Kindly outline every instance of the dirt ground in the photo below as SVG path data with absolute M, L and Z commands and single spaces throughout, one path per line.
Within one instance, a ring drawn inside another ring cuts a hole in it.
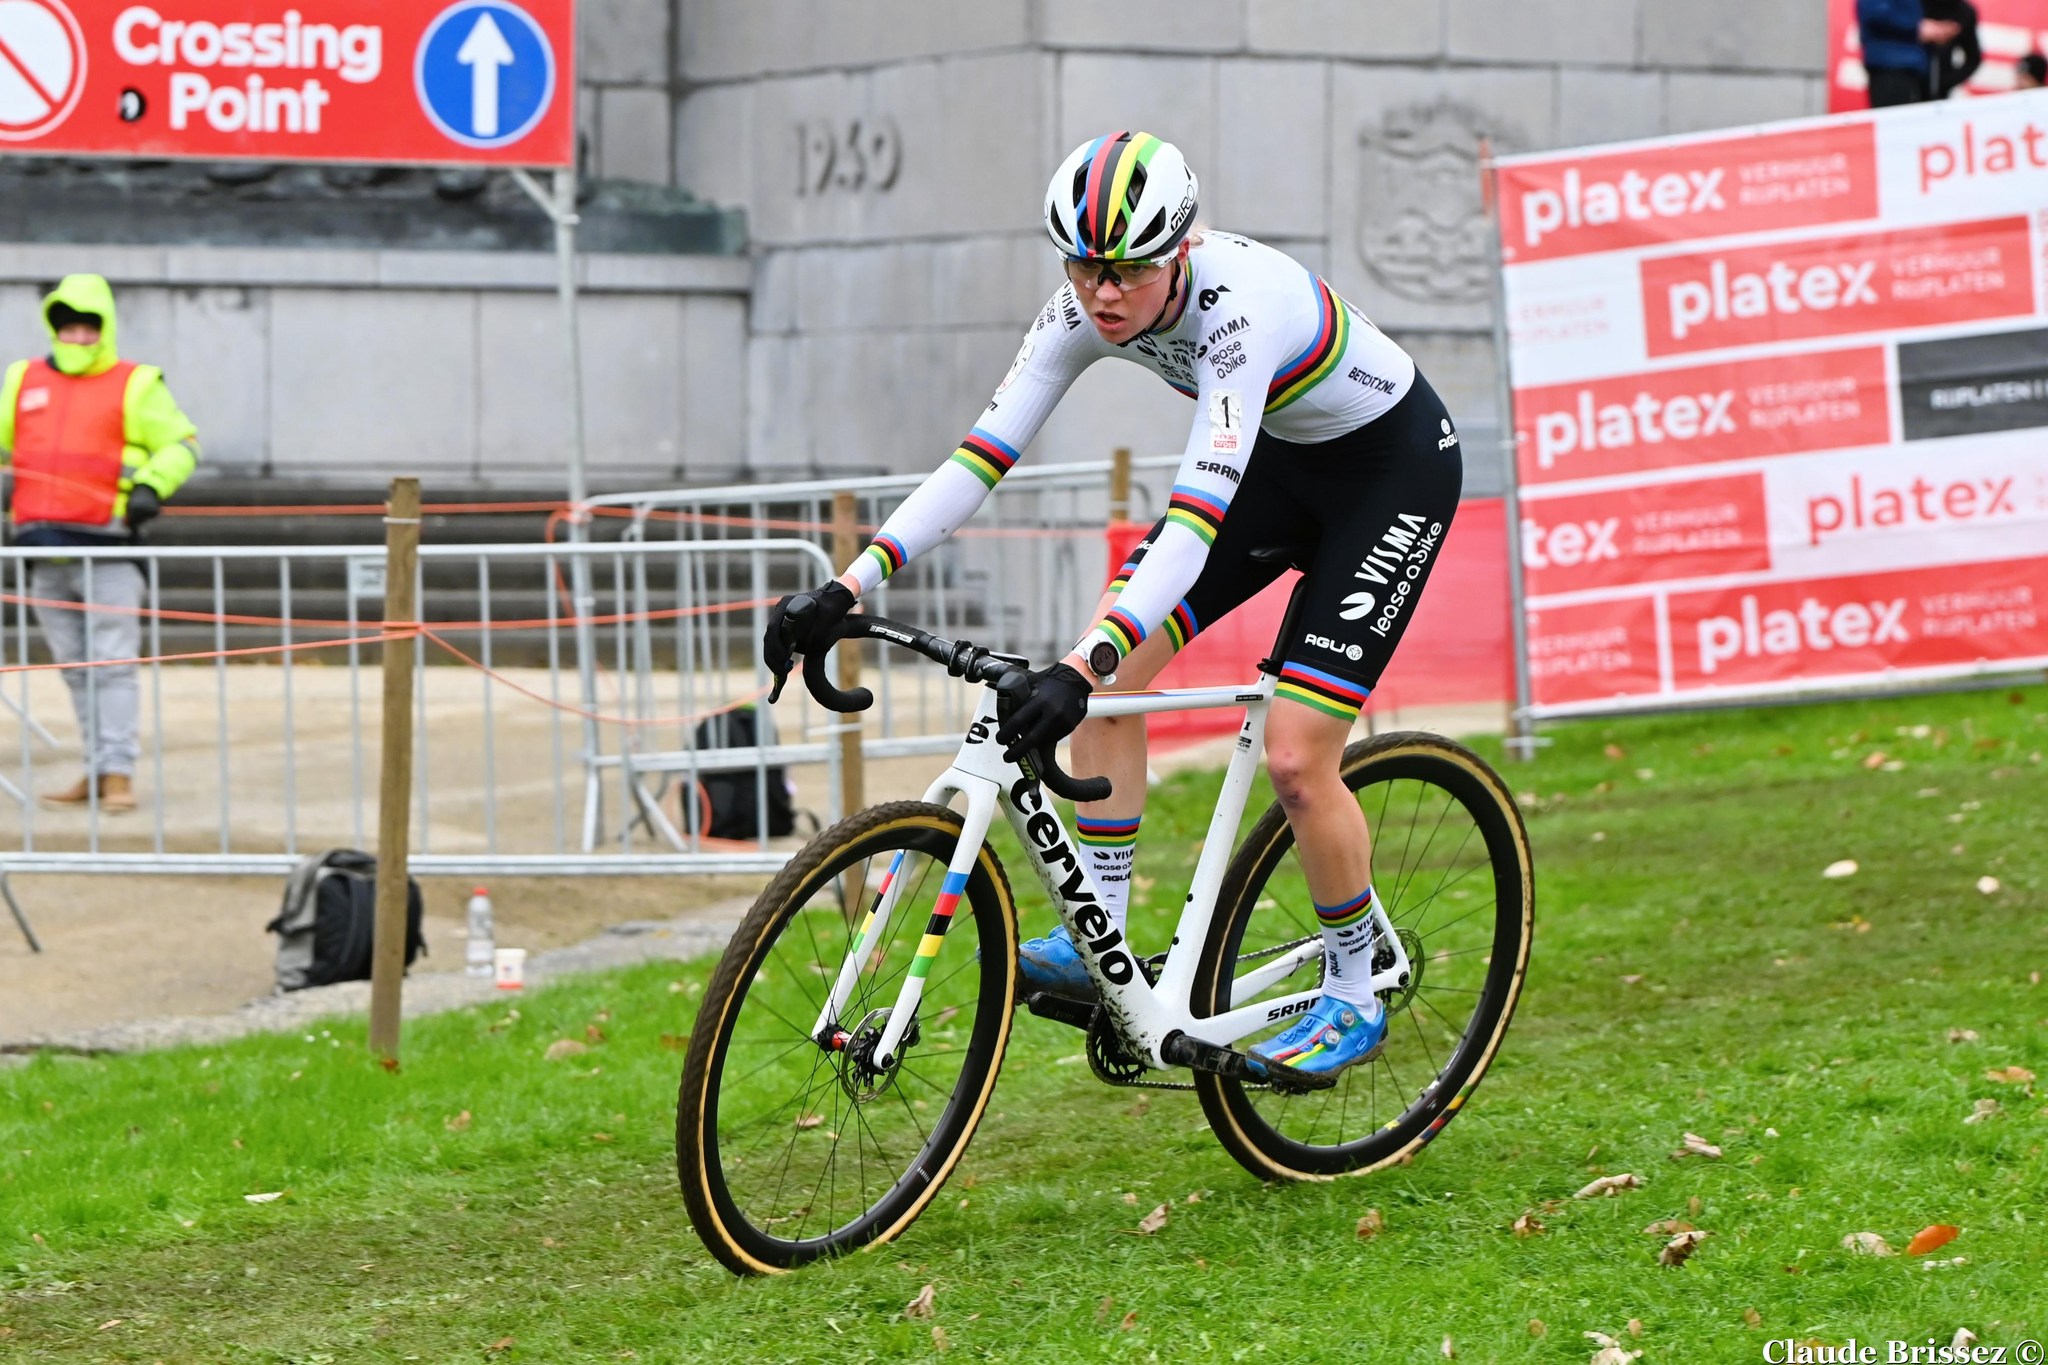
M 145 676 L 141 812 L 101 818 L 96 836 L 86 815 L 29 809 L 0 793 L 0 837 L 11 850 L 77 853 L 82 868 L 102 865 L 93 853 L 217 852 L 224 831 L 237 853 L 304 852 L 374 841 L 378 744 L 376 671 L 301 665 L 293 669 L 288 724 L 283 668 L 165 669 L 157 681 Z M 10 920 L 0 915 L 0 1043 L 130 1020 L 222 1012 L 271 992 L 274 939 L 261 930 L 278 909 L 283 877 L 11 874 L 10 883 L 46 949 L 33 955 Z M 533 854 L 578 849 L 581 726 L 571 718 L 467 670 L 428 669 L 422 728 L 425 778 L 415 799 L 415 852 Z M 537 951 L 581 942 L 618 923 L 662 919 L 758 890 L 767 876 L 667 875 L 490 879 L 499 944 Z M 15 721 L 22 738 L 0 774 L 30 793 L 63 785 L 77 773 L 76 729 L 57 678 L 37 673 L 24 696 L 16 674 L 4 694 L 50 730 L 54 749 Z M 469 881 L 424 877 L 430 970 L 460 969 Z M 946 763 L 942 755 L 868 763 L 867 800 L 915 798 Z M 1461 733 L 1499 727 L 1498 708 L 1376 718 L 1380 729 L 1405 725 Z M 789 697 L 775 709 L 783 740 L 824 733 L 824 713 Z M 1227 762 L 1232 740 L 1228 737 L 1156 756 L 1155 770 Z M 800 809 L 826 811 L 828 770 L 817 765 L 793 770 Z M 680 713 L 740 694 L 735 679 L 724 692 L 700 684 L 701 696 L 672 695 L 664 711 Z M 551 686 L 545 669 L 513 672 L 513 683 L 546 694 Z M 646 739 L 652 749 L 679 742 L 673 731 Z M 556 743 L 566 777 L 555 780 Z M 15 715 L 0 711 L 0 737 Z M 898 698 L 905 717 L 915 698 Z

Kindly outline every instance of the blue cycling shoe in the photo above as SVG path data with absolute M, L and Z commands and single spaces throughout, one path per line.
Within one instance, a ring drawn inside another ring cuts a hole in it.
M 1288 1029 L 1250 1049 L 1254 1058 L 1316 1076 L 1332 1074 L 1376 1056 L 1385 1043 L 1389 1021 L 1384 1007 L 1376 1003 L 1369 1019 L 1358 1006 L 1325 994 Z
M 1028 940 L 1021 945 L 1019 952 L 1020 974 L 1028 991 L 1054 994 L 1077 1000 L 1093 1001 L 1097 993 L 1068 930 L 1061 925 L 1046 936 Z

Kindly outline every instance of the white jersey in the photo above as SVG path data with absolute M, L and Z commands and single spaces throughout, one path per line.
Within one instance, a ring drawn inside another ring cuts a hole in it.
M 1124 654 L 1167 620 L 1201 570 L 1261 429 L 1288 443 L 1315 444 L 1341 437 L 1385 413 L 1406 395 L 1416 376 L 1412 359 L 1315 275 L 1283 253 L 1243 236 L 1211 231 L 1190 251 L 1180 315 L 1171 327 L 1119 346 L 1104 340 L 1089 321 L 1072 284 L 1062 286 L 1040 313 L 982 417 L 950 459 L 903 503 L 852 568 L 863 594 L 962 526 L 1017 459 L 1078 375 L 1100 359 L 1119 358 L 1140 364 L 1195 401 L 1195 413 L 1167 513 L 1167 525 L 1118 598 L 1117 608 L 1080 643 L 1083 654 L 1095 638 L 1109 639 Z

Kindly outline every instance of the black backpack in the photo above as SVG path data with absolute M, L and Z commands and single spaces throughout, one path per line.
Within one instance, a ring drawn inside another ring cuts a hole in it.
M 751 769 L 703 774 L 695 784 L 697 832 L 708 837 L 733 840 L 757 840 L 762 826 L 755 770 Z M 763 741 L 758 713 L 751 705 L 705 719 L 694 732 L 693 747 L 702 750 L 754 747 L 774 742 L 772 733 Z M 767 833 L 771 838 L 790 835 L 796 830 L 796 814 L 785 769 L 776 765 L 766 771 Z M 684 810 L 683 832 L 689 832 L 689 810 Z M 683 787 L 686 801 L 693 789 Z
M 370 977 L 375 926 L 376 858 L 358 850 L 339 849 L 306 858 L 289 878 L 279 914 L 265 929 L 280 935 L 276 961 L 277 986 L 282 992 Z M 427 950 L 422 931 L 423 897 L 417 880 L 408 878 L 406 967 Z

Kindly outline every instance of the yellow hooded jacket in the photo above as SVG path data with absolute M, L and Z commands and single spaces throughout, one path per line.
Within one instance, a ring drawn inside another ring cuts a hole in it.
M 173 400 L 159 368 L 137 365 L 129 377 L 123 400 L 124 447 L 121 476 L 109 526 L 94 530 L 124 533 L 129 489 L 138 484 L 148 485 L 164 500 L 171 498 L 193 473 L 199 457 L 196 428 Z M 119 363 L 114 295 L 109 283 L 100 275 L 80 274 L 67 277 L 43 300 L 42 313 L 51 341 L 50 365 L 64 375 L 88 378 L 112 371 Z M 0 464 L 11 463 L 15 446 L 18 405 L 31 361 L 11 364 L 0 381 Z M 102 319 L 99 343 L 89 347 L 59 342 L 49 314 L 58 303 Z

